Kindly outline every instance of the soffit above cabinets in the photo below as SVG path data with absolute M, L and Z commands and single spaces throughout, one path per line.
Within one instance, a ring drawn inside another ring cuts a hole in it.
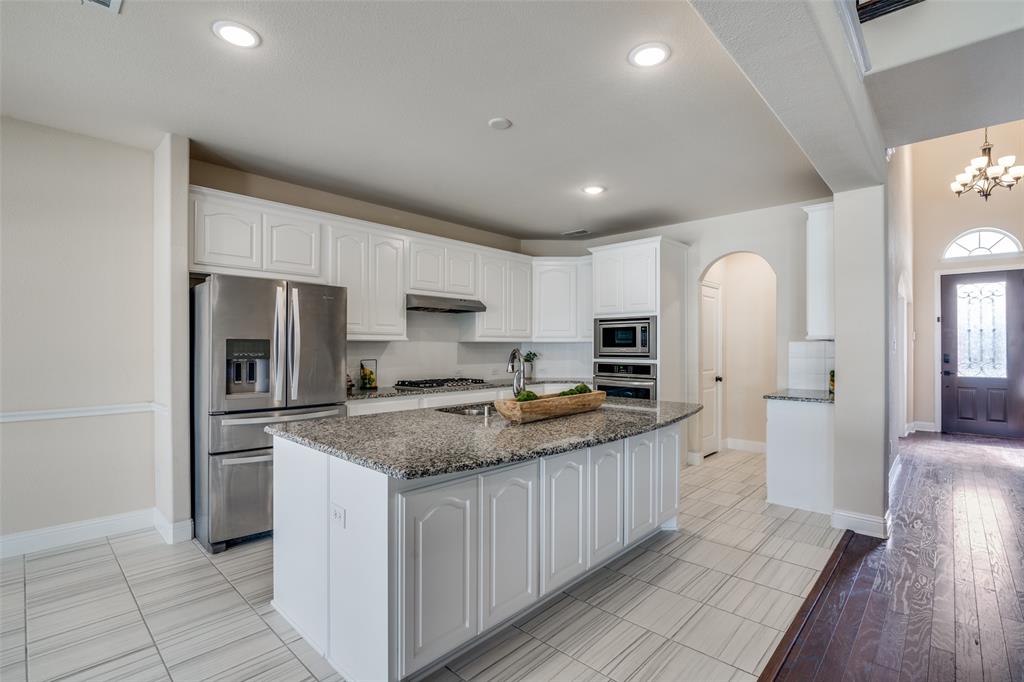
M 558 3 L 493 2 L 399 3 L 373 2 L 154 3 L 131 0 L 118 16 L 70 2 L 0 2 L 3 111 L 10 116 L 151 149 L 165 130 L 190 137 L 197 158 L 299 184 L 520 238 L 559 238 L 562 232 L 583 228 L 598 236 L 816 198 L 828 192 L 810 163 L 688 3 L 642 2 Z M 218 39 L 209 28 L 217 19 L 230 19 L 254 28 L 263 40 L 257 49 L 239 50 Z M 631 48 L 655 40 L 671 46 L 671 58 L 659 66 L 641 70 L 626 61 Z M 486 123 L 494 117 L 509 117 L 513 126 L 495 131 Z M 591 197 L 579 188 L 594 183 L 608 191 Z

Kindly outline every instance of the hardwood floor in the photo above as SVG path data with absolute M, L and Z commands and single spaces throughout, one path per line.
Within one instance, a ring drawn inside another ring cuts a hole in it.
M 1024 682 L 1024 443 L 973 437 L 917 434 L 901 441 L 899 464 L 890 486 L 891 537 L 887 542 L 855 534 L 848 540 L 835 568 L 774 680 L 964 680 Z

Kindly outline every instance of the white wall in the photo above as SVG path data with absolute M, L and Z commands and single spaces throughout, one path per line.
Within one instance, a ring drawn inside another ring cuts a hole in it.
M 766 402 L 763 395 L 777 389 L 776 306 L 776 275 L 764 259 L 752 253 L 733 253 L 719 260 L 709 269 L 704 279 L 719 284 L 722 314 L 723 390 L 722 438 L 763 443 L 766 439 Z
M 903 436 L 909 424 L 913 422 L 913 398 L 914 386 L 913 349 L 915 341 L 913 331 L 914 271 L 913 254 L 914 232 L 913 197 L 913 179 L 914 167 L 911 148 L 906 146 L 897 149 L 889 162 L 886 200 L 888 228 L 887 235 L 887 266 L 886 270 L 888 322 L 889 416 L 889 459 L 886 470 L 890 469 L 899 437 Z
M 880 185 L 835 194 L 835 316 L 836 366 L 834 480 L 834 504 L 840 525 L 875 534 L 884 533 L 883 519 L 887 509 L 886 486 L 887 415 L 886 326 L 886 232 L 885 187 Z
M 503 380 L 511 377 L 506 371 L 508 356 L 513 348 L 518 347 L 524 352 L 534 349 L 540 356 L 535 365 L 535 374 L 539 377 L 571 377 L 586 378 L 592 375 L 592 347 L 590 343 L 460 342 L 460 326 L 463 321 L 457 314 L 442 314 L 409 311 L 407 315 L 407 341 L 349 341 L 347 349 L 349 375 L 358 382 L 359 360 L 376 359 L 378 363 L 378 386 L 392 386 L 396 380 L 461 376 L 465 377 Z
M 941 417 L 935 413 L 935 379 L 937 375 L 935 343 L 937 314 L 935 288 L 936 271 L 941 269 L 1024 265 L 1024 256 L 942 261 L 942 255 L 948 243 L 961 233 L 972 228 L 991 226 L 1009 232 L 1024 243 L 1024 192 L 1019 186 L 1010 191 L 999 188 L 987 202 L 974 193 L 957 198 L 949 189 L 952 176 L 979 154 L 978 148 L 983 140 L 983 131 L 971 131 L 911 145 L 913 157 L 913 262 L 914 325 L 917 333 L 914 358 L 913 414 L 916 422 L 940 426 Z M 1024 120 L 988 129 L 995 155 L 1016 154 L 1019 159 L 1024 159 Z
M 149 152 L 4 117 L 0 123 L 3 195 L 0 355 L 0 410 L 9 417 L 11 413 L 150 403 L 154 391 L 152 302 L 153 298 L 153 156 Z M 137 413 L 9 423 L 0 425 L 0 533 L 4 534 L 153 507 L 154 501 L 152 414 L 147 408 Z

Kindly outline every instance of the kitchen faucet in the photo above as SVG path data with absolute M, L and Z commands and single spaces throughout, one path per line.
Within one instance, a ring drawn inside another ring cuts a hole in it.
M 510 353 L 506 372 L 513 373 L 513 390 L 514 396 L 518 396 L 525 388 L 525 378 L 523 357 L 518 347 L 513 349 Z M 515 363 L 518 358 L 519 364 L 519 369 L 515 370 Z

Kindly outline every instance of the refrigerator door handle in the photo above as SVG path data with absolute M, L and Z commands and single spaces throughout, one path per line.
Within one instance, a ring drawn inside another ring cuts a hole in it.
M 299 296 L 297 287 L 291 286 L 291 292 L 292 314 L 291 318 L 292 326 L 289 347 L 291 355 L 291 360 L 289 369 L 290 377 L 290 397 L 293 401 L 298 399 L 298 391 L 301 348 L 301 326 Z
M 248 417 L 224 419 L 220 421 L 220 426 L 241 426 L 267 424 L 292 422 L 324 418 L 340 416 L 340 408 L 306 413 L 297 415 L 254 417 Z
M 261 456 L 243 457 L 237 457 L 227 458 L 219 460 L 219 466 L 230 466 L 244 464 L 250 464 L 273 461 L 273 455 L 259 455 Z
M 286 317 L 286 300 L 284 286 L 277 286 L 275 290 L 275 306 L 272 336 L 271 369 L 274 385 L 274 392 L 273 399 L 275 403 L 281 403 L 285 398 L 283 393 L 285 380 L 284 373 L 285 369 L 283 328 Z

